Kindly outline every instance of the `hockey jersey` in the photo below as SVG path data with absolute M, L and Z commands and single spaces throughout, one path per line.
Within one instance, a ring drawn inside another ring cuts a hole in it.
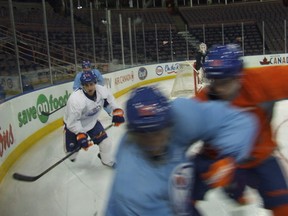
M 276 101 L 282 100 L 288 98 L 288 74 L 287 67 L 283 66 L 267 66 L 269 67 L 245 69 L 243 75 L 242 86 L 239 93 L 231 103 L 236 106 L 248 110 L 257 116 L 260 123 L 259 133 L 256 141 L 254 144 L 249 160 L 239 166 L 243 168 L 247 168 L 256 166 L 269 157 L 274 151 L 277 145 L 273 138 L 273 134 L 270 122 L 273 116 L 273 106 Z M 207 93 L 207 89 L 203 89 L 196 97 L 201 100 L 205 101 L 208 100 Z
M 185 153 L 188 147 L 195 142 L 199 140 L 209 141 L 213 144 L 215 148 L 219 149 L 221 154 L 233 156 L 237 160 L 242 160 L 250 152 L 252 143 L 254 143 L 258 125 L 253 115 L 231 107 L 229 103 L 216 101 L 201 103 L 192 99 L 178 98 L 172 102 L 173 118 L 173 123 L 168 144 L 167 153 L 164 159 L 159 162 L 152 161 L 147 156 L 127 134 L 124 135 L 120 142 L 116 156 L 117 167 L 105 216 L 123 216 L 127 215 L 156 216 L 163 215 L 168 216 L 177 215 L 176 211 L 179 211 L 179 204 L 172 203 L 171 200 L 179 200 L 180 196 L 173 199 L 169 198 L 171 190 L 171 178 L 173 178 L 173 170 L 182 162 L 186 162 Z M 183 181 L 181 187 L 185 187 L 185 191 L 189 191 L 190 186 L 189 182 Z M 191 212 L 182 212 L 181 215 L 191 215 Z M 180 193 L 190 199 L 191 197 L 185 193 Z M 187 202 L 188 206 L 187 209 L 191 208 L 190 202 Z M 179 177 L 178 172 L 174 177 Z M 177 206 L 176 210 L 171 206 Z M 191 182 L 192 177 L 188 177 Z M 182 199 L 185 205 L 185 199 Z
M 68 99 L 66 109 L 64 115 L 64 121 L 68 129 L 72 132 L 76 134 L 81 133 L 85 133 L 93 128 L 98 120 L 101 111 L 105 104 L 110 106 L 113 110 L 119 107 L 115 101 L 114 97 L 111 93 L 106 87 L 100 85 L 96 85 L 96 97 L 95 101 L 88 98 L 84 93 L 82 89 L 79 89 L 73 92 Z

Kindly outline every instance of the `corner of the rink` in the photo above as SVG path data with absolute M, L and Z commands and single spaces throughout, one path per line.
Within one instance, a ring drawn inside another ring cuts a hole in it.
M 59 119 L 54 121 L 35 132 L 28 137 L 16 147 L 2 164 L 1 163 L 0 170 L 0 185 L 4 178 L 7 174 L 9 170 L 18 159 L 30 148 L 46 136 L 60 127 L 63 126 L 63 119 L 61 118 Z

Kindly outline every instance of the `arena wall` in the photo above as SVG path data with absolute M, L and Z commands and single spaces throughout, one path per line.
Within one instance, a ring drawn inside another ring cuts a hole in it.
M 59 85 L 56 85 L 26 94 L 19 96 L 0 104 L 0 112 L 1 116 L 0 125 L 0 183 L 9 169 L 20 156 L 27 150 L 46 135 L 62 126 L 63 126 L 63 118 L 64 107 L 70 94 L 72 93 L 72 82 Z M 104 75 L 107 88 L 110 89 L 116 98 L 125 94 L 133 88 L 147 84 L 175 78 L 180 61 L 171 63 L 158 64 L 135 67 Z M 275 71 L 275 77 L 279 69 L 288 71 L 288 54 L 275 54 L 273 55 L 265 55 L 244 57 L 245 67 L 255 70 L 264 67 L 266 68 L 262 71 L 271 70 Z M 43 112 L 53 113 L 50 115 L 44 115 Z

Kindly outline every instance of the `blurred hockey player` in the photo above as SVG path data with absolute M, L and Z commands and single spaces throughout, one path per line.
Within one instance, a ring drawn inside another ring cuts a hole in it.
M 193 143 L 201 139 L 209 141 L 220 151 L 222 156 L 226 158 L 226 169 L 220 169 L 214 173 L 207 172 L 207 181 L 215 183 L 231 176 L 233 172 L 234 163 L 245 160 L 247 154 L 249 153 L 257 131 L 258 125 L 253 115 L 231 107 L 228 103 L 216 102 L 203 103 L 193 99 L 185 98 L 178 98 L 170 102 L 156 86 L 137 88 L 132 92 L 126 104 L 127 132 L 121 139 L 116 156 L 117 168 L 114 176 L 114 180 L 105 214 L 107 216 L 130 216 L 135 215 L 148 216 L 192 215 L 199 215 L 196 209 L 191 206 L 191 195 L 193 179 L 193 164 L 187 162 L 185 155 L 186 150 Z
M 93 144 L 98 144 L 100 153 L 98 156 L 101 160 L 103 165 L 114 167 L 114 160 L 111 151 L 111 147 L 112 143 L 110 139 L 107 135 L 101 123 L 98 118 L 103 107 L 109 104 L 113 110 L 111 114 L 113 126 L 118 126 L 124 122 L 124 111 L 116 104 L 114 96 L 110 93 L 106 87 L 96 84 L 96 79 L 91 71 L 87 71 L 82 74 L 80 80 L 83 87 L 76 90 L 72 93 L 68 99 L 64 115 L 65 135 L 65 148 L 66 152 L 70 152 L 80 147 L 87 149 L 91 143 L 90 138 L 93 142 Z M 70 161 L 75 161 L 77 153 L 76 153 L 70 157 Z
M 74 80 L 73 86 L 73 90 L 75 90 L 81 87 L 81 84 L 80 79 L 83 72 L 88 71 L 92 71 L 92 72 L 96 78 L 97 84 L 100 85 L 104 86 L 105 85 L 105 81 L 100 71 L 96 69 L 93 69 L 92 70 L 90 61 L 83 61 L 82 64 L 82 71 L 77 73 Z
M 203 71 L 202 67 L 205 61 L 205 60 L 207 53 L 207 45 L 205 43 L 201 43 L 199 46 L 199 48 L 197 52 L 196 53 L 194 67 L 196 69 L 198 77 L 199 83 L 202 83 L 203 81 Z
M 245 203 L 246 199 L 242 196 L 246 185 L 258 190 L 258 191 L 264 202 L 264 208 L 272 210 L 274 216 L 281 216 L 288 215 L 288 194 L 287 181 L 282 171 L 281 166 L 273 154 L 277 146 L 275 141 L 272 136 L 272 131 L 270 122 L 273 115 L 274 102 L 288 98 L 288 76 L 287 69 L 280 66 L 251 69 L 243 69 L 242 53 L 239 46 L 235 44 L 230 44 L 223 46 L 213 46 L 208 55 L 204 64 L 204 70 L 206 78 L 210 84 L 197 95 L 198 99 L 205 101 L 209 100 L 212 101 L 223 100 L 231 103 L 231 105 L 247 110 L 256 115 L 260 123 L 260 128 L 257 139 L 253 146 L 250 156 L 247 160 L 237 164 L 237 170 L 234 180 L 225 187 L 225 192 L 232 198 L 241 203 Z M 201 153 L 194 164 L 200 164 L 200 160 L 207 162 L 208 161 L 216 161 L 219 157 L 218 150 L 214 148 L 212 142 L 206 142 Z M 201 178 L 196 176 L 196 184 L 195 188 L 201 189 L 201 185 L 205 188 L 201 182 Z M 201 192 L 200 196 L 197 197 L 194 192 L 194 198 L 202 199 L 205 192 Z

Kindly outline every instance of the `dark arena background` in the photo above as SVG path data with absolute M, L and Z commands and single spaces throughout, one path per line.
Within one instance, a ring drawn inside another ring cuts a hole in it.
M 156 63 L 178 61 L 195 59 L 195 54 L 201 41 L 206 43 L 208 48 L 213 44 L 224 44 L 235 42 L 240 43 L 245 56 L 266 54 L 287 53 L 287 25 L 286 21 L 288 16 L 287 1 L 265 0 L 259 1 L 243 0 L 125 0 L 18 0 L 0 0 L 0 67 L 1 101 L 5 101 L 14 96 L 48 86 L 73 80 L 76 72 L 80 70 L 81 62 L 88 59 L 103 73 L 107 73 L 132 66 Z

